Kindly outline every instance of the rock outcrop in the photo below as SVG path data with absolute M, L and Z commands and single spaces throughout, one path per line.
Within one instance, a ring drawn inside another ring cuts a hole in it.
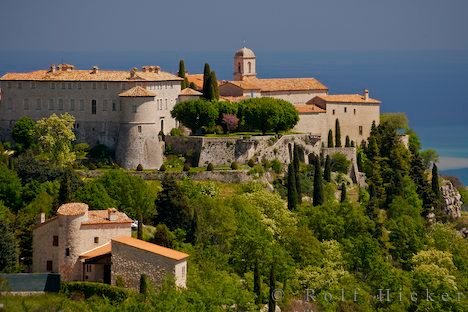
M 461 196 L 459 192 L 453 185 L 450 181 L 444 179 L 440 187 L 443 199 L 443 207 L 444 211 L 449 217 L 453 218 L 457 218 L 461 217 L 461 214 L 463 203 L 461 200 Z

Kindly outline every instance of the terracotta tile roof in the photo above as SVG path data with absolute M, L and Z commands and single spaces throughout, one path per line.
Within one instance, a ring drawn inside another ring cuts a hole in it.
M 202 93 L 197 91 L 190 88 L 186 88 L 181 91 L 180 95 L 195 96 L 199 96 L 203 95 Z
M 327 111 L 313 104 L 294 104 L 294 106 L 298 112 L 299 114 L 314 113 L 324 113 Z
M 249 97 L 239 96 L 220 96 L 220 100 L 222 101 L 222 100 L 230 102 L 234 102 L 235 103 L 239 102 L 248 98 Z
M 88 220 L 81 223 L 84 225 L 97 224 L 102 224 L 131 223 L 133 222 L 125 213 L 117 211 L 113 212 L 115 213 L 115 220 L 109 220 L 108 211 L 109 210 L 89 210 L 88 213 Z
M 192 83 L 194 83 L 198 91 L 203 89 L 203 74 L 187 74 L 186 77 L 188 80 L 189 84 Z
M 144 241 L 142 240 L 136 239 L 132 237 L 121 236 L 112 239 L 112 242 L 116 242 L 130 246 L 136 248 L 150 252 L 161 256 L 175 260 L 181 260 L 190 256 L 185 253 L 181 252 Z
M 370 98 L 365 99 L 364 95 L 358 94 L 339 94 L 337 95 L 323 95 L 317 96 L 308 102 L 309 103 L 315 103 L 318 99 L 328 103 L 360 103 L 374 104 L 378 104 L 382 103 L 378 100 Z
M 155 97 L 156 95 L 157 94 L 144 88 L 140 86 L 136 86 L 119 94 L 120 97 Z
M 241 81 L 231 81 L 227 82 L 235 85 L 245 90 L 259 90 L 263 92 L 284 91 L 293 91 L 316 90 L 323 90 L 325 91 L 329 89 L 319 81 L 314 78 L 274 78 L 268 79 L 252 78 L 248 78 Z
M 73 69 L 69 70 L 62 70 L 58 69 L 53 72 L 49 70 L 40 70 L 23 73 L 8 73 L 1 77 L 0 80 L 16 80 L 25 81 L 29 80 L 42 81 L 123 81 L 121 82 L 130 81 L 171 81 L 182 80 L 182 78 L 167 72 L 160 71 L 156 72 L 150 72 L 136 71 L 134 77 L 131 76 L 130 71 L 106 70 L 102 70 L 98 69 L 95 73 L 93 70 L 77 70 Z
M 111 252 L 111 243 L 109 242 L 107 243 L 95 248 L 83 253 L 79 256 L 79 258 L 84 259 L 94 258 L 97 257 L 112 253 Z
M 59 215 L 66 215 L 73 216 L 85 214 L 88 210 L 89 208 L 87 204 L 81 203 L 68 203 L 62 205 L 58 208 L 57 213 Z

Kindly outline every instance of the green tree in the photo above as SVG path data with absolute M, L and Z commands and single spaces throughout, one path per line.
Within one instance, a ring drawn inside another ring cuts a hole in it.
M 342 203 L 346 201 L 347 197 L 347 192 L 346 183 L 342 183 L 341 188 L 341 195 L 340 202 L 342 202 Z
M 208 80 L 211 80 L 211 72 L 210 65 L 207 63 L 204 64 L 203 84 L 203 91 L 202 89 L 203 97 L 206 99 L 210 100 L 211 98 L 208 97 L 209 94 L 208 93 L 210 88 L 212 88 L 212 85 L 210 81 Z
M 148 278 L 146 274 L 141 274 L 140 277 L 140 283 L 139 290 L 140 294 L 141 294 L 146 297 L 148 295 L 149 289 L 149 283 Z
M 288 167 L 288 181 L 287 185 L 288 195 L 287 197 L 288 201 L 288 207 L 291 211 L 296 209 L 296 208 L 298 201 L 298 195 L 296 187 L 296 176 L 294 168 L 294 166 L 291 162 Z
M 17 248 L 15 238 L 11 230 L 7 225 L 4 220 L 0 219 L 0 272 L 4 273 L 8 273 L 14 271 L 17 265 Z
M 204 100 L 200 99 L 196 100 L 180 102 L 176 104 L 171 112 L 171 116 L 179 121 L 184 125 L 191 129 L 193 133 L 199 133 L 203 127 L 213 127 L 219 115 L 217 105 L 211 102 Z
M 324 201 L 324 193 L 322 177 L 322 172 L 319 161 L 317 159 L 314 164 L 314 178 L 313 199 L 313 205 L 315 206 L 322 205 Z
M 4 165 L 0 165 L 0 202 L 2 202 L 8 207 L 17 210 L 21 206 L 22 184 L 15 171 L 9 169 Z
M 78 189 L 75 194 L 75 199 L 81 202 L 88 204 L 91 209 L 96 209 L 101 210 L 113 207 L 117 207 L 118 203 L 109 195 L 105 187 L 98 181 L 90 181 L 83 186 Z
M 28 149 L 34 142 L 35 130 L 35 121 L 28 116 L 24 116 L 17 120 L 14 125 L 12 129 L 12 137 L 16 144 L 18 149 L 21 151 Z
M 272 264 L 270 270 L 269 289 L 269 295 L 268 308 L 268 312 L 275 312 L 276 310 L 276 303 L 275 299 L 276 283 L 275 266 L 276 265 Z
M 302 185 L 300 167 L 299 147 L 295 144 L 294 146 L 293 155 L 293 161 L 295 177 L 296 183 L 295 182 L 297 195 L 298 203 L 302 203 Z
M 219 90 L 217 77 L 215 71 L 212 71 L 210 77 L 211 82 L 213 91 L 213 97 L 210 99 L 213 100 L 219 100 Z
M 432 191 L 434 195 L 437 199 L 440 199 L 441 195 L 439 180 L 438 169 L 437 165 L 434 162 L 432 169 L 432 184 L 431 182 Z
M 174 244 L 176 240 L 176 235 L 170 231 L 168 227 L 164 224 L 158 224 L 155 229 L 155 232 L 153 237 L 151 240 L 152 243 L 169 248 L 174 248 Z
M 331 128 L 328 133 L 328 142 L 327 147 L 330 148 L 334 147 L 333 138 L 333 134 Z
M 351 147 L 350 140 L 349 136 L 347 134 L 345 141 L 345 147 Z
M 262 283 L 261 274 L 259 268 L 258 258 L 256 258 L 254 266 L 254 286 L 255 300 L 255 304 L 260 305 L 262 302 L 262 291 L 261 287 Z
M 73 163 L 76 157 L 72 149 L 72 143 L 75 139 L 75 135 L 73 131 L 75 119 L 72 115 L 65 113 L 60 116 L 60 117 L 53 113 L 50 117 L 41 119 L 36 123 L 35 132 L 36 138 L 39 145 L 41 156 L 54 166 L 60 167 L 64 167 Z
M 406 114 L 402 113 L 383 113 L 385 114 L 381 114 L 380 118 L 381 124 L 385 124 L 389 125 L 393 129 L 397 130 L 401 129 L 406 130 L 409 128 L 409 123 Z
M 341 141 L 341 135 L 340 124 L 338 119 L 336 119 L 335 126 L 335 147 L 340 147 L 342 146 Z
M 183 59 L 182 58 L 179 62 L 179 65 L 178 76 L 184 79 L 182 82 L 181 87 L 182 90 L 188 87 L 189 87 L 188 79 L 187 79 L 186 75 L 185 64 Z
M 66 168 L 63 172 L 60 181 L 60 187 L 59 200 L 60 204 L 68 203 L 73 201 L 75 197 L 75 192 L 83 185 L 82 181 L 71 168 Z
M 436 150 L 431 149 L 427 149 L 420 152 L 420 154 L 423 160 L 423 162 L 426 168 L 429 169 L 431 165 L 431 164 L 435 163 L 439 161 L 439 155 Z
M 335 172 L 339 172 L 345 174 L 347 174 L 349 170 L 351 163 L 347 158 L 345 154 L 338 152 L 339 153 L 334 153 L 330 158 L 330 165 L 331 171 Z
M 331 182 L 331 160 L 329 155 L 326 156 L 326 157 L 324 169 L 324 180 L 328 182 Z

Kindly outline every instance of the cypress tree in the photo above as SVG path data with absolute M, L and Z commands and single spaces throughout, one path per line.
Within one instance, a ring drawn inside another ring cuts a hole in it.
M 295 145 L 294 144 L 293 163 L 295 176 L 296 184 L 296 188 L 298 203 L 302 203 L 302 189 L 300 171 L 300 169 L 299 148 Z
M 298 202 L 298 196 L 296 186 L 296 178 L 294 169 L 294 165 L 292 163 L 288 165 L 288 180 L 287 189 L 288 209 L 291 210 L 295 210 Z
M 324 180 L 328 182 L 331 182 L 331 160 L 328 154 L 326 157 L 325 163 L 324 174 Z
M 330 148 L 334 147 L 333 140 L 333 134 L 331 128 L 328 133 L 328 142 L 327 147 Z
M 254 292 L 256 296 L 255 300 L 255 304 L 259 305 L 260 304 L 262 303 L 262 299 L 261 282 L 261 277 L 259 269 L 258 258 L 255 259 L 254 270 Z
M 210 77 L 213 90 L 213 96 L 212 100 L 219 100 L 219 92 L 218 83 L 215 71 L 212 71 Z
M 342 202 L 342 203 L 346 201 L 347 193 L 346 184 L 344 183 L 342 183 L 341 190 L 341 197 L 340 202 Z
M 210 67 L 208 63 L 205 63 L 204 67 L 203 82 L 203 92 L 202 90 L 203 96 L 206 100 L 207 99 L 207 95 L 209 88 L 210 90 L 211 82 L 207 81 L 210 79 L 211 75 L 211 71 Z
M 146 296 L 148 292 L 148 279 L 146 274 L 141 274 L 140 277 L 140 286 L 139 290 L 140 294 L 143 294 L 146 298 Z
M 215 95 L 215 92 L 213 86 L 212 79 L 211 75 L 207 77 L 206 83 L 207 87 L 203 89 L 203 96 L 206 100 L 210 101 L 214 99 Z
M 275 312 L 276 308 L 276 304 L 274 296 L 275 296 L 276 279 L 275 272 L 275 268 L 274 264 L 272 264 L 270 272 L 269 289 L 269 295 L 268 308 L 268 312 Z
M 352 140 L 350 145 L 351 147 L 355 147 L 355 143 L 354 140 Z
M 323 182 L 322 179 L 322 171 L 320 165 L 320 164 L 317 160 L 314 166 L 314 170 L 313 201 L 313 205 L 316 206 L 323 204 L 324 200 Z
M 345 147 L 350 147 L 351 146 L 350 141 L 350 140 L 349 136 L 346 136 L 345 143 Z
M 438 168 L 436 164 L 434 162 L 432 169 L 432 191 L 437 199 L 441 197 L 440 187 L 439 182 Z
M 342 147 L 341 140 L 341 135 L 340 124 L 338 119 L 336 119 L 335 128 L 335 147 Z
M 181 59 L 179 62 L 179 67 L 178 76 L 184 79 L 184 81 L 182 81 L 181 88 L 182 89 L 184 89 L 188 87 L 188 81 L 186 75 L 185 65 L 184 60 Z

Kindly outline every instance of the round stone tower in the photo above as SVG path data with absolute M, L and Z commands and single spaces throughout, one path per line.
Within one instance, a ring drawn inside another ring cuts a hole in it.
M 159 134 L 158 125 L 159 121 L 155 99 L 156 94 L 140 86 L 137 86 L 120 94 L 121 104 L 121 116 L 118 140 L 116 151 L 116 159 L 119 165 L 129 169 L 136 169 L 140 163 L 144 169 L 159 169 L 163 162 L 163 143 L 159 141 L 158 134 Z
M 256 78 L 256 57 L 253 51 L 248 48 L 244 47 L 236 51 L 234 58 L 234 81 L 240 81 L 246 78 Z

